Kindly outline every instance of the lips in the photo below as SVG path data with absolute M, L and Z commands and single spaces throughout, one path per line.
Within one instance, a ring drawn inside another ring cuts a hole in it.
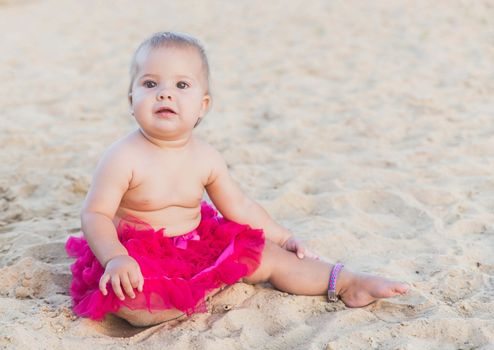
M 157 109 L 155 113 L 161 116 L 164 116 L 175 115 L 176 113 L 172 108 L 168 107 L 161 107 Z

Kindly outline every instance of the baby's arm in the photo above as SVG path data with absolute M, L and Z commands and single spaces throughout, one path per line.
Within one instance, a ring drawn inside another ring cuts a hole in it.
M 132 174 L 132 169 L 128 165 L 129 161 L 125 154 L 114 146 L 106 153 L 98 165 L 81 213 L 82 231 L 92 251 L 105 270 L 100 282 L 100 288 L 103 294 L 107 295 L 106 284 L 110 280 L 114 291 L 121 300 L 124 296 L 120 287 L 121 285 L 129 296 L 134 297 L 133 287 L 142 292 L 143 279 L 138 265 L 133 258 L 129 257 L 126 248 L 119 242 L 116 230 L 112 220 L 124 194 L 128 189 Z
M 93 177 L 92 183 L 83 206 L 81 216 L 82 230 L 88 243 L 96 257 L 103 267 L 113 257 L 127 254 L 127 250 L 123 246 L 118 240 L 116 230 L 112 220 L 120 203 L 121 199 L 128 188 L 132 172 L 128 169 L 123 159 L 119 159 L 118 151 L 110 148 L 100 161 Z
M 274 221 L 264 209 L 257 203 L 251 199 L 245 194 L 231 177 L 228 171 L 227 165 L 219 153 L 215 150 L 211 149 L 207 160 L 212 167 L 206 189 L 211 200 L 224 217 L 230 220 L 243 224 L 247 224 L 253 228 L 263 228 L 266 238 L 286 248 L 287 243 L 294 241 L 291 232 Z

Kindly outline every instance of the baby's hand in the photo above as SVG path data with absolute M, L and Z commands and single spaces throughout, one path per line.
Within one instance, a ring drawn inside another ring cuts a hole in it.
M 298 258 L 302 259 L 306 256 L 310 258 L 318 259 L 320 258 L 316 255 L 307 250 L 297 239 L 292 236 L 292 237 L 288 238 L 282 246 L 282 248 L 283 248 L 289 251 L 295 252 Z
M 104 296 L 108 294 L 106 286 L 107 282 L 111 281 L 113 289 L 116 295 L 121 301 L 125 299 L 121 286 L 129 297 L 135 298 L 134 287 L 141 293 L 143 289 L 144 280 L 139 266 L 135 259 L 127 255 L 120 255 L 111 259 L 107 262 L 105 271 L 101 278 L 100 277 L 99 288 Z

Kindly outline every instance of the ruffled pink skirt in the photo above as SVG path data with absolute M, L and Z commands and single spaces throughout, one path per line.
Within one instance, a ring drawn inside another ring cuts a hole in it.
M 133 310 L 147 310 L 151 312 L 168 309 L 177 309 L 189 314 L 207 311 L 204 298 L 208 292 L 221 286 L 233 284 L 240 279 L 253 273 L 259 266 L 264 245 L 263 231 L 239 224 L 220 217 L 212 207 L 203 201 L 201 209 L 202 218 L 198 227 L 193 231 L 179 237 L 169 237 L 164 235 L 164 229 L 155 231 L 151 226 L 135 218 L 122 220 L 117 229 L 119 239 L 140 266 L 144 279 L 143 293 L 136 292 L 136 299 L 127 296 L 122 302 L 114 293 L 109 282 L 107 288 L 109 293 L 105 296 L 99 291 L 99 281 L 104 271 L 83 237 L 70 237 L 66 244 L 67 254 L 77 259 L 71 266 L 73 277 L 70 290 L 73 301 L 73 309 L 77 315 L 100 321 L 107 313 L 116 313 L 122 305 Z

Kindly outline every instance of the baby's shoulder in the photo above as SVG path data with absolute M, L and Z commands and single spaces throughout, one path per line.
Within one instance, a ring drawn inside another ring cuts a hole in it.
M 207 171 L 208 176 L 207 183 L 211 183 L 218 175 L 223 174 L 228 172 L 228 167 L 223 157 L 219 151 L 214 147 L 208 143 L 202 140 L 198 141 L 198 145 L 201 150 L 201 155 L 199 158 L 203 168 Z
M 130 164 L 130 160 L 135 158 L 136 153 L 138 153 L 137 140 L 134 134 L 131 133 L 116 141 L 109 146 L 104 153 L 100 161 L 102 163 L 121 163 Z
M 196 148 L 195 146 L 197 154 L 201 156 L 200 160 L 201 159 L 208 163 L 212 163 L 221 162 L 223 159 L 220 153 L 217 149 L 207 142 L 199 138 L 195 138 Z

